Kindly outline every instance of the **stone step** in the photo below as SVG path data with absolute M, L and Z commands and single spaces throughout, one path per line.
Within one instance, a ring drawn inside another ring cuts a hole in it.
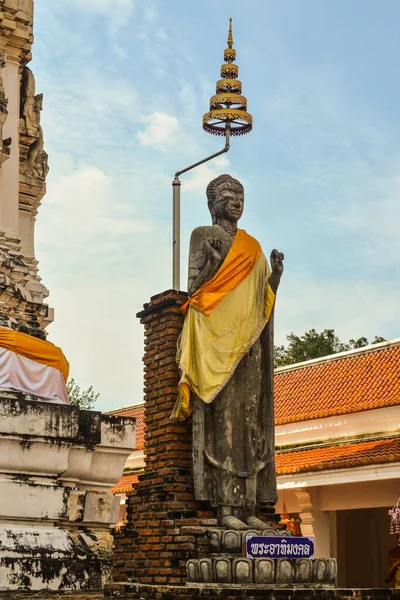
M 295 586 L 274 584 L 261 586 L 255 585 L 230 585 L 202 584 L 182 586 L 176 585 L 164 585 L 160 586 L 126 582 L 117 584 L 111 584 L 105 587 L 105 600 L 223 600 L 275 600 L 328 600 L 348 600 L 355 597 L 359 600 L 395 600 L 398 596 L 398 590 L 388 589 L 340 589 L 324 586 L 307 587 L 299 584 Z
M 206 531 L 206 534 L 209 540 L 209 545 L 208 547 L 209 553 L 226 553 L 228 554 L 241 553 L 245 545 L 246 539 L 249 536 L 283 536 L 285 537 L 293 535 L 291 531 L 283 530 L 278 530 L 275 528 L 269 527 L 262 531 L 258 530 L 249 530 L 243 531 L 227 530 L 220 528 L 213 528 Z
M 269 584 L 283 584 L 287 585 L 294 584 L 313 585 L 317 584 L 334 587 L 336 583 L 337 567 L 335 559 L 325 558 L 319 558 L 315 559 L 307 558 L 290 559 L 284 558 L 275 559 L 269 558 L 252 559 L 241 557 L 234 558 L 222 555 L 215 558 L 192 559 L 186 562 L 188 584 L 237 584 L 241 585 L 256 584 L 262 585 Z
M 78 592 L 59 592 L 33 591 L 31 592 L 0 592 L 0 600 L 73 600 L 104 600 L 104 593 Z

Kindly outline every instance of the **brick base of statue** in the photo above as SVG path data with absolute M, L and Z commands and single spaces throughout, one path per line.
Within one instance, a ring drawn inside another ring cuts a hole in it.
M 159 584 L 183 584 L 186 580 L 186 560 L 205 556 L 207 547 L 205 530 L 217 524 L 214 511 L 205 503 L 195 501 L 193 487 L 191 422 L 177 423 L 170 419 L 177 397 L 178 371 L 175 358 L 178 338 L 183 324 L 183 317 L 180 308 L 188 296 L 183 292 L 168 291 L 151 298 L 151 300 L 138 315 L 145 328 L 145 342 L 144 365 L 146 420 L 145 453 L 145 469 L 138 482 L 135 493 L 127 498 L 127 524 L 117 536 L 114 565 L 114 580 Z

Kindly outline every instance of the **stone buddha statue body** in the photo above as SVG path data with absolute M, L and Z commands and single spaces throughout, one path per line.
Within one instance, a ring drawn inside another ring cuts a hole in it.
M 277 499 L 274 448 L 273 363 L 273 308 L 269 318 L 237 361 L 215 397 L 209 402 L 199 398 L 192 391 L 193 411 L 193 453 L 195 488 L 196 499 L 210 501 L 212 505 L 217 506 L 220 524 L 229 529 L 261 529 L 266 526 L 257 516 L 261 504 L 274 505 Z M 208 204 L 212 218 L 213 225 L 195 228 L 191 236 L 189 256 L 188 286 L 189 298 L 201 289 L 207 290 L 229 258 L 239 230 L 237 224 L 244 210 L 244 190 L 242 184 L 228 175 L 223 175 L 213 180 L 207 187 Z M 283 270 L 283 254 L 273 249 L 270 260 L 271 270 L 263 254 L 267 271 L 263 289 L 271 291 L 274 300 Z M 251 317 L 250 312 L 254 310 L 254 304 L 246 306 L 246 298 L 242 299 L 239 307 L 241 321 Z M 221 300 L 219 321 L 226 319 L 229 327 L 230 320 L 239 318 L 224 311 Z M 264 304 L 265 298 L 263 294 L 259 301 Z

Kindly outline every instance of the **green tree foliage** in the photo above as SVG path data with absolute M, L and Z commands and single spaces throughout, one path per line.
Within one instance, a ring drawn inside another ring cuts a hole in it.
M 287 347 L 281 346 L 275 346 L 274 353 L 275 367 L 281 367 L 349 350 L 364 347 L 368 345 L 386 341 L 383 337 L 375 336 L 374 340 L 370 343 L 366 337 L 349 340 L 349 343 L 342 343 L 333 329 L 326 329 L 322 332 L 318 332 L 314 329 L 312 329 L 301 336 L 297 336 L 292 332 L 287 337 L 288 343 Z
M 70 402 L 70 404 L 84 410 L 92 410 L 94 406 L 100 395 L 99 393 L 94 392 L 92 385 L 86 390 L 82 390 L 72 377 L 66 385 Z

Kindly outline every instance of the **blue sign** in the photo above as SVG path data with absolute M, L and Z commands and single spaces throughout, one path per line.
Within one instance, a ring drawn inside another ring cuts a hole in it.
M 247 558 L 289 558 L 294 559 L 303 557 L 310 558 L 314 558 L 315 549 L 314 548 L 314 538 L 310 537 L 280 536 L 250 536 L 246 538 L 246 554 Z

